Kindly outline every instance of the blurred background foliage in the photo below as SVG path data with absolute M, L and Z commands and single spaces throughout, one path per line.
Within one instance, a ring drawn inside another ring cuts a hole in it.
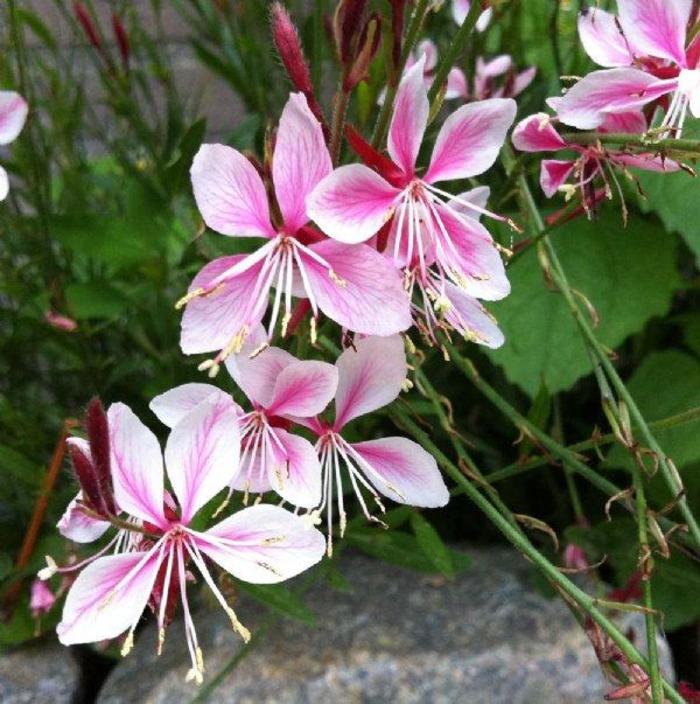
M 258 0 L 86 1 L 83 16 L 63 0 L 29 2 L 3 4 L 0 28 L 3 53 L 1 87 L 19 90 L 31 104 L 30 120 L 20 138 L 2 156 L 13 177 L 11 195 L 0 207 L 0 579 L 3 587 L 37 570 L 46 553 L 65 557 L 66 551 L 53 526 L 77 488 L 66 465 L 51 493 L 37 546 L 21 571 L 13 567 L 65 418 L 79 418 L 90 396 L 127 402 L 162 435 L 146 404 L 152 396 L 178 384 L 200 379 L 195 360 L 179 353 L 179 313 L 173 308 L 195 272 L 212 257 L 247 245 L 205 232 L 189 189 L 189 165 L 202 140 L 213 139 L 262 154 L 266 130 L 276 119 L 290 89 L 269 37 L 268 5 Z M 552 234 L 573 284 L 590 302 L 601 340 L 614 351 L 617 366 L 650 422 L 700 407 L 700 324 L 698 262 L 700 255 L 700 187 L 688 173 L 671 175 L 644 174 L 640 184 L 624 183 L 630 222 L 624 228 L 619 202 L 605 207 L 593 223 L 581 218 L 555 228 Z M 488 382 L 539 427 L 566 444 L 589 439 L 597 428 L 606 428 L 592 366 L 562 297 L 551 293 L 532 247 L 514 258 L 509 268 L 514 293 L 492 308 L 507 337 L 504 348 L 486 353 L 474 345 L 462 347 Z M 489 31 L 474 36 L 461 67 L 472 72 L 476 57 L 510 53 L 519 67 L 537 66 L 537 79 L 518 100 L 521 116 L 542 110 L 546 96 L 559 94 L 561 75 L 579 75 L 591 68 L 575 36 L 579 1 L 516 0 L 498 3 Z M 590 562 L 609 556 L 600 573 L 609 584 L 623 586 L 635 569 L 635 534 L 625 518 L 606 523 L 601 495 L 577 480 L 580 506 L 574 504 L 562 468 L 545 466 L 497 484 L 502 497 L 514 511 L 543 520 L 563 538 L 585 548 Z M 455 497 L 445 510 L 422 513 L 410 508 L 392 508 L 386 520 L 396 529 L 386 532 L 352 521 L 347 542 L 379 558 L 450 576 L 467 561 L 443 544 L 496 540 L 497 535 L 464 498 Z M 449 396 L 444 409 L 484 471 L 492 471 L 539 454 L 456 370 L 433 352 L 423 369 L 439 393 Z M 696 623 L 700 613 L 698 564 L 680 553 L 657 564 L 655 591 L 669 630 Z M 328 108 L 337 77 L 326 29 L 331 0 L 286 2 L 298 25 L 323 105 Z M 183 80 L 166 43 L 165 13 L 175 14 L 187 29 L 184 47 L 190 59 L 225 86 L 215 107 L 232 115 L 224 133 L 211 134 L 197 85 Z M 700 435 L 697 422 L 659 431 L 659 439 L 682 473 L 693 507 L 700 507 Z M 368 134 L 376 115 L 376 99 L 386 78 L 381 51 L 352 99 L 350 119 Z M 434 405 L 414 392 L 405 399 L 449 455 L 452 439 Z M 491 208 L 517 216 L 514 185 L 496 165 L 485 181 L 492 189 Z M 0 629 L 0 644 L 29 638 L 35 631 L 24 597 Z M 287 587 L 253 589 L 255 595 L 279 610 L 304 619 L 309 613 Z M 623 486 L 629 486 L 628 458 L 621 448 L 600 447 L 599 469 Z M 425 32 L 443 51 L 456 30 L 447 4 L 429 16 Z M 385 415 L 360 420 L 354 431 L 364 438 L 396 429 Z M 652 480 L 652 500 L 660 507 L 671 501 L 662 484 Z M 53 313 L 72 319 L 76 329 L 66 330 L 51 323 Z M 549 215 L 565 204 L 541 199 L 542 212 Z M 523 162 L 528 174 L 538 174 L 538 160 L 528 157 Z M 511 233 L 496 232 L 505 246 L 512 246 Z M 548 536 L 542 533 L 542 550 L 553 552 Z M 377 8 L 388 13 L 388 0 L 375 0 Z

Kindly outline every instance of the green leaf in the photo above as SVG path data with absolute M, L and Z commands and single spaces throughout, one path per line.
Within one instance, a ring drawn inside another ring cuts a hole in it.
M 88 283 L 72 284 L 66 287 L 65 294 L 71 313 L 78 319 L 100 318 L 104 319 L 117 317 L 127 309 L 128 301 L 122 293 L 105 281 L 93 281 Z
M 5 445 L 0 445 L 0 474 L 7 478 L 11 477 L 31 486 L 39 486 L 43 475 L 42 468 L 38 466 L 23 455 L 12 448 Z
M 595 222 L 580 219 L 562 226 L 552 237 L 571 285 L 586 296 L 597 311 L 600 321 L 596 334 L 603 343 L 614 349 L 631 334 L 640 331 L 650 318 L 666 314 L 674 291 L 682 285 L 675 266 L 676 242 L 648 221 L 633 216 L 625 229 L 619 214 L 608 210 Z M 569 389 L 578 379 L 592 371 L 591 363 L 576 325 L 562 295 L 551 291 L 546 285 L 535 251 L 531 248 L 508 269 L 513 291 L 508 298 L 493 305 L 492 309 L 506 336 L 506 343 L 500 350 L 486 351 L 495 363 L 502 366 L 509 380 L 534 397 L 543 382 L 551 393 Z
M 448 577 L 454 577 L 454 566 L 450 552 L 433 526 L 418 512 L 414 512 L 411 516 L 411 524 L 418 544 L 426 557 L 430 560 L 437 570 Z
M 652 211 L 657 214 L 669 232 L 673 231 L 681 235 L 695 256 L 697 264 L 700 265 L 700 206 L 700 180 L 683 171 L 669 174 L 639 171 L 635 174 L 647 199 L 640 198 L 640 207 L 646 212 Z M 683 138 L 700 139 L 700 125 L 689 119 L 683 133 Z
M 302 600 L 285 586 L 280 584 L 270 585 L 252 584 L 244 582 L 238 582 L 240 588 L 252 596 L 256 600 L 269 606 L 278 612 L 313 626 L 315 618 L 314 614 Z
M 164 177 L 170 189 L 175 192 L 189 184 L 189 170 L 194 156 L 202 143 L 206 128 L 206 118 L 201 118 L 193 123 L 181 138 L 173 156 L 165 171 Z

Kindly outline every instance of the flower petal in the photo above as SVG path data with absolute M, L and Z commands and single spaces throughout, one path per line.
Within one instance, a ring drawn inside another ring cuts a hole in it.
M 195 156 L 191 169 L 191 176 L 194 195 L 201 214 L 208 226 L 221 234 L 242 237 L 272 237 L 275 233 L 270 223 L 267 195 L 262 180 L 255 168 L 246 157 L 236 150 L 228 146 L 219 144 L 203 144 Z
M 4 200 L 7 196 L 9 192 L 9 180 L 8 175 L 5 169 L 0 165 L 0 202 Z
M 392 159 L 404 172 L 408 176 L 413 175 L 415 164 L 427 124 L 429 109 L 428 97 L 424 79 L 425 63 L 424 54 L 403 76 L 398 88 L 393 109 L 393 114 L 388 133 L 387 148 Z
M 461 98 L 465 99 L 469 96 L 469 91 L 466 77 L 463 71 L 457 67 L 453 67 L 448 74 L 445 96 L 446 100 Z
M 606 113 L 615 113 L 624 112 L 638 108 L 676 89 L 677 80 L 667 80 L 661 81 L 649 74 L 633 68 L 614 68 L 590 73 L 568 90 L 566 94 L 555 103 L 559 119 L 564 123 L 580 129 L 593 129 L 604 123 Z
M 390 337 L 369 337 L 355 340 L 354 345 L 343 352 L 335 363 L 339 373 L 339 379 L 335 405 L 336 414 L 334 426 L 335 430 L 339 430 L 352 419 L 378 409 L 390 403 L 399 396 L 407 373 L 407 366 L 403 340 L 398 334 Z
M 486 186 L 479 186 L 457 195 L 457 199 L 452 199 L 447 203 L 450 209 L 479 221 L 482 214 L 464 205 L 464 201 L 472 203 L 479 208 L 485 209 L 490 195 L 490 187 Z
M 276 379 L 272 398 L 267 409 L 270 414 L 282 416 L 289 416 L 308 417 L 320 414 L 334 397 L 337 388 L 338 378 L 337 369 L 329 363 L 312 360 L 296 360 L 281 371 Z
M 197 383 L 188 383 L 173 388 L 153 398 L 149 405 L 149 407 L 162 423 L 171 428 L 175 426 L 178 422 L 199 404 L 213 395 L 227 395 L 219 389 L 211 384 Z
M 60 642 L 65 645 L 94 642 L 115 638 L 136 624 L 150 597 L 161 562 L 161 551 L 157 548 L 149 553 L 135 552 L 98 558 L 82 571 L 70 589 L 64 607 L 62 620 L 56 628 Z
M 375 472 L 366 472 L 366 476 L 380 493 L 400 503 L 424 507 L 438 507 L 446 505 L 449 500 L 449 493 L 434 458 L 415 442 L 399 436 L 352 444 L 351 446 Z
M 492 317 L 477 300 L 458 287 L 446 281 L 445 292 L 451 306 L 444 314 L 447 322 L 461 335 L 470 341 L 495 349 L 501 347 L 505 341 L 505 337 Z
M 110 407 L 107 412 L 110 441 L 111 468 L 115 499 L 118 506 L 127 513 L 162 527 L 167 525 L 163 514 L 164 485 L 162 453 L 156 436 L 142 423 L 129 407 L 122 403 L 114 403 Z
M 250 315 L 250 298 L 262 269 L 262 263 L 258 263 L 243 273 L 225 282 L 220 290 L 216 290 L 210 295 L 193 299 L 187 305 L 182 318 L 180 343 L 182 351 L 187 354 L 217 351 L 225 347 L 243 327 L 254 328 L 264 316 L 266 306 L 256 312 L 255 316 Z M 244 259 L 246 255 L 235 255 L 216 259 L 209 263 L 197 274 L 190 287 L 190 291 L 201 288 L 207 289 L 210 282 Z
M 82 543 L 89 543 L 98 539 L 107 531 L 110 526 L 109 522 L 100 520 L 93 518 L 85 513 L 81 506 L 82 500 L 82 492 L 78 492 L 75 498 L 70 502 L 63 515 L 57 524 L 58 531 L 66 538 L 75 542 Z
M 545 113 L 538 113 L 522 119 L 513 130 L 512 141 L 515 148 L 521 151 L 529 152 L 556 151 L 566 148 L 567 144 L 560 136 L 552 124 L 550 116 Z
M 0 91 L 0 145 L 5 145 L 15 140 L 20 133 L 25 123 L 28 112 L 28 106 L 25 100 L 17 93 L 13 91 Z
M 615 162 L 623 164 L 626 166 L 654 172 L 675 172 L 680 170 L 681 166 L 677 161 L 650 153 L 647 154 L 642 153 L 634 155 L 628 154 L 615 155 Z
M 273 159 L 272 172 L 276 195 L 284 221 L 286 232 L 294 233 L 309 221 L 306 211 L 306 197 L 311 193 L 318 183 L 332 171 L 332 164 L 320 124 L 309 108 L 306 98 L 302 93 L 291 94 L 280 118 Z
M 513 97 L 517 96 L 525 90 L 532 82 L 537 74 L 537 67 L 530 67 L 518 73 L 517 73 L 514 79 L 512 87 L 509 93 Z
M 239 468 L 239 453 L 240 443 L 238 423 L 238 409 L 230 397 L 223 393 L 205 400 L 184 416 L 172 430 L 166 444 L 165 461 L 169 479 L 181 508 L 181 519 L 184 524 L 188 523 L 199 509 L 232 481 Z
M 360 163 L 339 167 L 321 182 L 307 200 L 308 213 L 325 234 L 341 242 L 352 244 L 363 242 L 373 236 L 391 216 L 400 191 L 375 172 Z
M 269 480 L 274 491 L 293 506 L 309 509 L 318 506 L 321 500 L 321 476 L 322 472 L 317 453 L 309 441 L 304 438 L 286 431 L 280 428 L 274 428 L 274 432 L 283 447 L 286 454 L 282 466 L 278 467 L 278 471 L 269 472 Z
M 458 25 L 462 25 L 467 16 L 471 5 L 470 0 L 453 0 L 452 5 L 452 14 L 455 21 Z M 492 17 L 492 8 L 489 8 L 480 14 L 476 24 L 477 31 L 481 32 L 485 31 Z
M 643 113 L 638 110 L 620 113 L 610 113 L 606 115 L 603 123 L 599 128 L 599 132 L 639 134 L 643 134 L 647 129 L 647 120 Z
M 429 183 L 445 180 L 465 178 L 481 174 L 493 165 L 505 140 L 506 134 L 515 117 L 517 104 L 511 99 L 491 99 L 462 106 L 446 119 L 436 139 L 430 166 L 423 180 Z
M 566 181 L 574 168 L 574 162 L 563 160 L 543 160 L 541 163 L 540 184 L 543 191 L 548 198 L 551 198 Z
M 616 16 L 606 11 L 596 7 L 587 7 L 580 14 L 578 20 L 578 33 L 584 49 L 591 59 L 597 64 L 604 67 L 619 67 L 628 66 L 633 63 L 633 56 L 628 43 L 619 26 Z
M 692 0 L 622 0 L 618 0 L 619 20 L 626 38 L 636 53 L 653 56 L 673 61 L 681 67 L 685 67 L 685 49 L 686 31 L 692 8 Z
M 435 43 L 429 39 L 425 39 L 418 43 L 416 50 L 416 54 L 418 57 L 425 56 L 424 72 L 427 73 L 432 71 L 437 67 L 438 59 L 438 52 Z
M 225 570 L 239 579 L 252 583 L 277 583 L 293 577 L 317 563 L 322 559 L 326 547 L 323 535 L 300 517 L 279 507 L 261 504 L 240 511 L 214 526 L 204 533 L 194 534 L 198 547 Z
M 319 308 L 327 316 L 343 327 L 362 334 L 386 336 L 406 330 L 411 326 L 410 306 L 399 273 L 387 259 L 375 250 L 364 244 L 348 246 L 329 240 L 311 246 L 314 253 L 322 257 L 332 268 L 335 278 L 331 277 L 327 269 L 307 255 L 302 257 L 310 285 Z

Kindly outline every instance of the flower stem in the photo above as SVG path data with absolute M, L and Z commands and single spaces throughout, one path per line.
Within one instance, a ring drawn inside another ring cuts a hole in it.
M 385 139 L 399 83 L 409 56 L 416 42 L 426 15 L 430 7 L 430 0 L 419 0 L 410 21 L 399 62 L 389 79 L 385 99 L 377 119 L 371 143 L 374 148 L 378 149 Z
M 508 540 L 542 572 L 563 595 L 592 618 L 621 650 L 630 662 L 638 665 L 648 671 L 650 665 L 618 628 L 598 607 L 595 600 L 570 580 L 553 564 L 542 555 L 521 532 L 515 529 L 511 524 L 472 484 L 429 438 L 427 434 L 410 418 L 400 411 L 395 411 L 393 415 L 398 424 L 406 430 L 434 457 L 445 473 L 453 479 L 470 499 Z M 668 699 L 674 704 L 684 704 L 684 700 L 665 679 L 660 681 Z
M 561 136 L 567 142 L 578 145 L 610 144 L 622 146 L 629 146 L 642 147 L 649 151 L 669 151 L 700 155 L 700 140 L 667 138 L 656 140 L 646 135 L 637 135 L 625 133 L 609 133 L 589 132 L 587 133 L 565 133 Z
M 474 29 L 481 12 L 481 3 L 474 0 L 471 4 L 467 16 L 455 35 L 436 72 L 434 80 L 429 91 L 429 100 L 431 103 L 435 100 L 447 78 L 450 71 L 463 51 L 467 41 Z
M 334 106 L 332 118 L 330 144 L 329 149 L 333 165 L 337 165 L 340 155 L 340 151 L 342 142 L 350 96 L 349 92 L 345 90 L 341 80 L 334 102 Z

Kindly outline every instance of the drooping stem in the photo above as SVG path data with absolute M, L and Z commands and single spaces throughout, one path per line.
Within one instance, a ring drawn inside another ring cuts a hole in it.
M 426 15 L 430 7 L 430 0 L 419 0 L 409 23 L 400 59 L 388 82 L 385 98 L 376 123 L 372 139 L 372 146 L 377 150 L 386 138 L 390 117 L 393 111 L 393 106 L 398 86 L 409 56 L 416 42 Z
M 619 648 L 629 661 L 649 672 L 649 664 L 646 660 L 617 627 L 598 607 L 595 600 L 570 580 L 553 564 L 542 555 L 521 532 L 515 529 L 440 450 L 414 421 L 404 413 L 396 410 L 393 415 L 398 425 L 408 432 L 434 457 L 445 473 L 455 481 L 469 498 L 516 549 L 529 559 L 568 599 L 592 618 Z M 668 699 L 675 704 L 684 704 L 684 700 L 667 681 L 661 680 L 662 686 Z

